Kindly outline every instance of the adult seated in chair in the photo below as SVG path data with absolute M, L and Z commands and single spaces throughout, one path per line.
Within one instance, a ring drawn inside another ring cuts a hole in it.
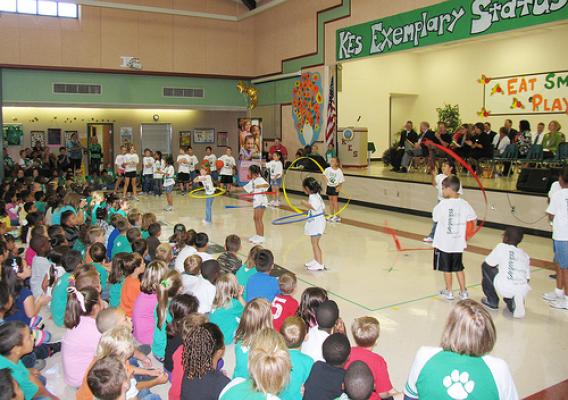
M 544 158 L 547 159 L 554 158 L 558 150 L 559 143 L 565 142 L 565 135 L 560 131 L 561 127 L 560 123 L 556 120 L 551 120 L 548 126 L 549 132 L 545 134 L 542 142 L 544 153 Z
M 490 136 L 484 132 L 484 127 L 483 123 L 478 122 L 474 126 L 473 136 L 467 140 L 463 143 L 470 148 L 470 152 L 469 157 L 473 168 L 476 169 L 480 159 L 490 159 L 493 157 Z
M 437 144 L 441 144 L 435 133 L 431 130 L 428 122 L 424 121 L 420 123 L 420 133 L 417 142 L 413 144 L 412 148 L 405 150 L 401 163 L 402 167 L 399 172 L 404 173 L 408 172 L 408 167 L 413 157 L 424 157 L 428 156 L 429 147 L 423 143 L 429 141 Z
M 402 160 L 405 150 L 413 148 L 415 143 L 418 141 L 418 135 L 413 128 L 413 124 L 410 120 L 406 122 L 403 130 L 400 133 L 400 139 L 397 147 L 392 149 L 391 158 L 391 163 L 392 167 L 391 171 L 398 172 L 400 168 Z
M 504 126 L 506 129 L 507 130 L 507 134 L 512 144 L 513 142 L 514 144 L 516 136 L 518 135 L 518 131 L 516 130 L 512 127 L 513 123 L 511 119 L 505 119 L 504 122 Z
M 497 158 L 498 157 L 502 156 L 505 150 L 509 144 L 511 144 L 507 131 L 505 127 L 501 127 L 499 131 L 499 135 L 495 136 L 493 142 L 494 154 Z
M 490 136 L 491 140 L 492 142 L 496 136 L 498 136 L 496 132 L 492 130 L 491 123 L 487 122 L 486 122 L 484 124 L 484 132 L 488 134 Z
M 463 124 L 455 130 L 452 140 L 449 146 L 449 148 L 455 152 L 459 156 L 466 160 L 469 155 L 470 150 L 469 146 L 466 146 L 465 143 L 470 137 L 469 130 L 470 132 L 470 125 L 466 123 L 467 124 Z

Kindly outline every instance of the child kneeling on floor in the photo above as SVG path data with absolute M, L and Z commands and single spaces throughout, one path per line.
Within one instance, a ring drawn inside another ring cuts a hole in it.
M 523 250 L 517 247 L 523 238 L 523 233 L 521 229 L 517 227 L 507 227 L 503 235 L 503 242 L 497 245 L 484 261 L 482 265 L 482 286 L 485 297 L 480 301 L 486 306 L 491 309 L 498 309 L 499 299 L 499 295 L 503 298 L 509 310 L 515 318 L 523 318 L 525 315 L 525 299 L 531 288 L 528 283 L 530 278 L 530 259 L 527 253 Z

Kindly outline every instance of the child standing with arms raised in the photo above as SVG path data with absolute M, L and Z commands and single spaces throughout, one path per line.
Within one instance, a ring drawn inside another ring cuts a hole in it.
M 212 224 L 212 208 L 214 197 L 212 197 L 215 193 L 215 188 L 212 177 L 210 174 L 210 168 L 203 164 L 200 169 L 200 175 L 194 179 L 194 183 L 198 182 L 202 184 L 204 189 L 205 195 L 208 197 L 204 200 L 206 201 L 205 210 L 205 217 L 203 221 L 204 224 Z
M 326 194 L 329 198 L 330 202 L 330 214 L 329 220 L 332 222 L 339 222 L 341 221 L 340 217 L 336 215 L 339 210 L 338 202 L 338 198 L 341 188 L 341 187 L 345 180 L 342 170 L 341 170 L 339 161 L 337 157 L 333 157 L 330 161 L 330 167 L 326 168 L 324 172 L 324 175 L 327 181 Z
M 319 244 L 321 237 L 324 233 L 326 224 L 325 215 L 325 205 L 320 193 L 321 187 L 317 181 L 312 177 L 307 177 L 303 182 L 304 191 L 309 197 L 308 201 L 303 200 L 303 204 L 308 208 L 308 218 L 305 225 L 305 234 L 310 237 L 314 258 L 313 260 L 305 264 L 308 270 L 315 271 L 324 270 L 323 258 L 322 251 Z
M 474 223 L 477 219 L 476 213 L 468 202 L 460 198 L 459 192 L 461 185 L 459 178 L 455 176 L 449 176 L 443 180 L 442 185 L 444 199 L 433 209 L 433 221 L 437 224 L 433 241 L 434 253 L 434 269 L 444 272 L 445 289 L 440 292 L 441 296 L 447 300 L 454 300 L 452 289 L 452 272 L 456 273 L 460 289 L 460 298 L 466 300 L 469 296 L 466 288 L 463 262 L 462 258 L 464 250 L 467 246 L 466 240 L 467 222 Z

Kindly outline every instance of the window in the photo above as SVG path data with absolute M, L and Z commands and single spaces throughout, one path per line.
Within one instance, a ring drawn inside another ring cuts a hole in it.
M 8 12 L 32 15 L 50 16 L 54 16 L 68 18 L 78 18 L 78 6 L 77 4 L 65 2 L 61 0 L 0 0 L 0 12 Z

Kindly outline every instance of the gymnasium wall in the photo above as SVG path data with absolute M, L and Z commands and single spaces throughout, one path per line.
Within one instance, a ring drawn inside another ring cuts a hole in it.
M 459 42 L 391 55 L 376 57 L 342 64 L 343 89 L 338 98 L 338 118 L 341 125 L 356 125 L 356 119 L 361 115 L 360 125 L 369 127 L 369 140 L 376 143 L 380 155 L 389 146 L 389 131 L 393 135 L 401 129 L 400 122 L 410 118 L 417 125 L 422 119 L 434 124 L 437 120 L 436 108 L 446 104 L 459 104 L 462 122 L 484 121 L 477 113 L 483 105 L 483 88 L 477 81 L 483 73 L 488 76 L 505 76 L 519 74 L 566 70 L 568 65 L 568 54 L 565 50 L 565 42 L 562 38 L 568 37 L 568 25 L 564 24 L 501 34 L 474 41 Z M 389 97 L 391 93 L 416 94 L 415 101 L 400 105 L 405 108 L 406 118 L 401 118 L 401 109 L 394 110 L 396 121 L 391 130 L 389 118 Z M 537 122 L 557 119 L 564 127 L 564 133 L 568 127 L 568 116 L 564 114 L 531 116 L 513 116 L 515 126 L 520 119 L 528 119 L 535 130 Z M 505 117 L 499 116 L 486 118 L 492 123 L 493 129 L 497 132 Z
M 173 154 L 177 154 L 179 147 L 179 131 L 186 131 L 196 128 L 214 128 L 218 131 L 225 131 L 229 133 L 229 144 L 236 153 L 238 146 L 238 136 L 237 119 L 245 116 L 245 112 L 192 110 L 146 109 L 121 109 L 50 107 L 4 107 L 3 119 L 5 123 L 22 123 L 24 128 L 23 146 L 8 146 L 9 152 L 16 157 L 21 148 L 30 146 L 30 131 L 42 130 L 46 132 L 48 128 L 59 128 L 63 131 L 78 131 L 81 139 L 86 139 L 87 123 L 114 123 L 114 145 L 115 151 L 120 145 L 120 127 L 132 127 L 134 143 L 140 153 L 140 125 L 154 123 L 153 114 L 159 114 L 159 123 L 172 123 L 172 146 Z M 205 153 L 205 147 L 211 145 L 218 156 L 225 151 L 225 147 L 218 147 L 214 144 L 191 144 L 200 160 Z M 39 120 L 31 122 L 35 117 Z

